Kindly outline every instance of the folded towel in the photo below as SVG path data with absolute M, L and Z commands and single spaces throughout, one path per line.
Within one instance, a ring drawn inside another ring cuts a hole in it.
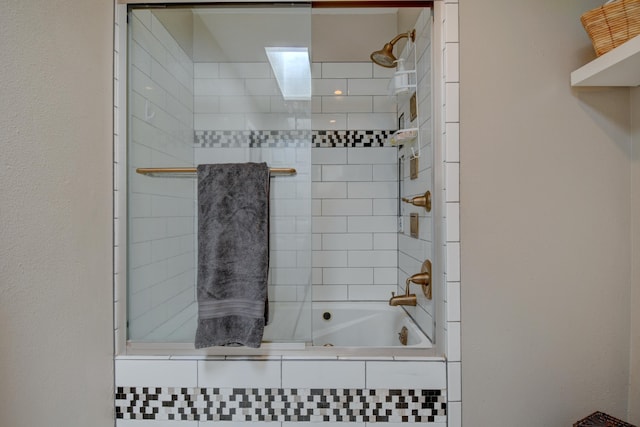
M 195 348 L 223 345 L 235 346 L 240 345 L 256 348 L 260 346 L 268 313 L 267 288 L 269 244 L 269 169 L 265 163 L 247 163 L 243 164 L 215 164 L 198 166 L 198 276 L 197 280 L 198 322 L 195 340 Z

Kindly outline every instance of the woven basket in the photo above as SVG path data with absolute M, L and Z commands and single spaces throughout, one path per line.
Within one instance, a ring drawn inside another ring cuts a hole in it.
M 622 44 L 640 33 L 640 0 L 618 0 L 584 13 L 581 17 L 581 21 L 584 27 L 591 39 L 597 56 L 601 55 Z

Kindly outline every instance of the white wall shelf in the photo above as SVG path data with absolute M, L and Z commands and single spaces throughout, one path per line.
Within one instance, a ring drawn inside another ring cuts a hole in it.
M 632 39 L 590 62 L 571 73 L 571 85 L 575 87 L 592 86 L 607 86 L 630 87 L 640 86 L 640 36 L 637 36 Z

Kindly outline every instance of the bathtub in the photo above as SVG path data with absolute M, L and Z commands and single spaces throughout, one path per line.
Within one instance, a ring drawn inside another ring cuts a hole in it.
M 429 348 L 433 345 L 429 339 L 412 320 L 402 307 L 393 307 L 384 302 L 314 302 L 312 312 L 313 337 L 312 339 L 313 347 L 346 347 L 392 349 L 397 347 L 404 348 Z M 405 345 L 400 342 L 399 336 L 404 326 L 406 330 L 407 341 Z
M 190 308 L 190 321 L 180 340 L 172 342 L 127 342 L 127 354 L 181 356 L 254 356 L 258 355 L 273 356 L 283 355 L 290 356 L 401 356 L 426 355 L 425 351 L 433 348 L 432 342 L 420 329 L 402 307 L 392 307 L 385 302 L 313 302 L 310 309 L 301 310 L 298 303 L 276 302 L 270 304 L 270 323 L 266 326 L 261 347 L 256 349 L 241 347 L 213 347 L 197 350 L 193 348 L 193 338 L 195 334 L 196 314 L 196 306 Z M 287 342 L 271 340 L 274 330 L 281 336 L 283 332 L 292 339 Z M 407 345 L 401 344 L 398 334 L 406 327 Z M 291 322 L 291 318 L 296 318 L 297 322 Z M 311 334 L 311 341 L 307 340 Z

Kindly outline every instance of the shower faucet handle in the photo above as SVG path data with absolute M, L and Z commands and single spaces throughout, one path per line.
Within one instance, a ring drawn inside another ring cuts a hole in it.
M 432 264 L 430 260 L 425 260 L 422 265 L 421 272 L 413 275 L 407 278 L 406 283 L 407 293 L 411 282 L 420 285 L 421 285 L 424 294 L 427 299 L 432 300 Z
M 424 207 L 427 212 L 430 212 L 432 206 L 431 199 L 431 195 L 430 191 L 426 191 L 424 195 L 412 197 L 411 199 L 403 197 L 401 201 L 420 207 Z
M 416 284 L 423 285 L 429 285 L 431 280 L 431 276 L 430 273 L 426 272 L 421 272 L 423 273 L 417 273 L 407 278 L 406 283 L 407 287 L 412 282 Z

